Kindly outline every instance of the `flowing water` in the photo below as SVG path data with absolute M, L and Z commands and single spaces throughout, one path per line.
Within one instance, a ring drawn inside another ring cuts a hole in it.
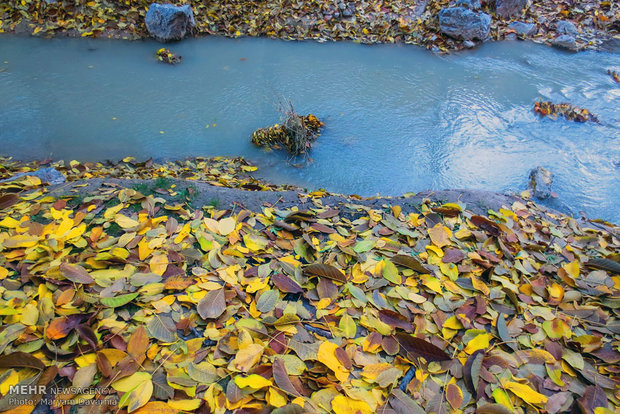
M 517 192 L 525 189 L 529 170 L 541 164 L 555 174 L 554 190 L 559 197 L 549 203 L 554 207 L 620 223 L 620 86 L 606 72 L 609 68 L 620 72 L 620 54 L 588 52 L 573 54 L 525 42 L 488 43 L 477 49 L 442 57 L 413 46 L 340 43 L 289 42 L 264 39 L 239 39 L 207 38 L 187 40 L 168 46 L 184 57 L 182 64 L 173 67 L 155 61 L 154 53 L 161 45 L 151 41 L 134 42 L 84 39 L 44 39 L 1 36 L 0 41 L 0 152 L 22 159 L 45 158 L 92 160 L 118 159 L 132 154 L 139 159 L 166 159 L 190 156 L 241 155 L 257 163 L 263 178 L 343 193 L 396 195 L 425 189 L 470 188 Z M 278 99 L 290 99 L 299 113 L 313 112 L 327 124 L 311 153 L 313 163 L 301 169 L 290 165 L 285 154 L 257 149 L 248 141 L 253 130 L 279 122 Z M 598 124 L 539 119 L 532 111 L 532 104 L 538 99 L 564 101 L 590 109 L 602 122 Z

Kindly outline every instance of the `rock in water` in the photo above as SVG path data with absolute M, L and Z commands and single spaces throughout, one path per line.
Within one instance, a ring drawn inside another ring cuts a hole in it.
M 529 186 L 532 190 L 535 197 L 539 199 L 545 199 L 551 197 L 551 187 L 553 180 L 553 174 L 541 166 L 538 167 L 530 171 L 529 180 L 530 178 Z
M 516 16 L 521 14 L 522 9 L 526 7 L 527 3 L 527 0 L 496 0 L 496 11 L 497 15 L 504 18 L 508 18 Z
M 440 28 L 443 33 L 453 38 L 465 40 L 474 40 L 472 39 L 484 40 L 488 37 L 490 29 L 491 16 L 485 13 L 479 12 L 475 12 L 463 7 L 450 7 L 442 9 L 439 13 L 439 18 Z
M 576 50 L 576 38 L 570 35 L 562 35 L 552 40 L 552 44 L 557 47 L 572 50 Z
M 180 6 L 176 6 L 168 4 L 164 4 L 152 3 L 146 15 L 145 22 L 149 33 L 152 37 L 161 42 L 165 42 L 182 39 L 188 34 L 192 32 L 195 27 L 195 22 L 192 10 L 189 5 Z

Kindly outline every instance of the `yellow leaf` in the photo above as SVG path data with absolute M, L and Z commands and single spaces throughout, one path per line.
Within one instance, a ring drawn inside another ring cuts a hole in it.
M 282 392 L 275 388 L 271 387 L 267 392 L 266 397 L 266 401 L 272 406 L 277 408 L 282 407 L 287 404 L 287 399 L 286 395 Z
M 318 361 L 322 363 L 332 370 L 339 381 L 343 382 L 347 380 L 349 376 L 349 371 L 341 363 L 336 356 L 335 352 L 338 347 L 337 345 L 328 341 L 324 341 L 319 347 L 317 357 Z
M 441 223 L 437 223 L 435 226 L 428 230 L 428 232 L 432 242 L 438 247 L 442 247 L 450 244 L 449 238 L 452 237 L 452 233 L 450 229 L 446 227 Z
M 253 366 L 259 362 L 263 354 L 264 347 L 258 344 L 251 344 L 245 348 L 238 351 L 233 362 L 236 369 L 237 369 L 243 372 L 248 372 Z
M 132 390 L 121 398 L 121 403 L 123 403 L 118 406 L 121 407 L 127 404 L 127 409 L 130 414 L 146 404 L 149 400 L 153 392 L 153 384 L 151 380 L 143 382 L 137 386 Z
M 236 385 L 240 388 L 245 388 L 249 387 L 254 389 L 258 389 L 269 386 L 273 385 L 271 380 L 268 380 L 261 376 L 256 374 L 253 374 L 246 377 L 236 376 L 234 380 Z
M 160 276 L 162 276 L 166 270 L 168 265 L 168 257 L 162 253 L 158 255 L 154 255 L 151 259 L 149 263 L 150 268 L 152 272 Z
M 4 268 L 5 267 L 0 266 L 0 280 L 5 279 L 9 272 L 8 269 Z
M 24 325 L 31 326 L 36 325 L 39 318 L 39 311 L 36 305 L 29 304 L 24 307 L 22 314 L 21 321 Z
M 115 218 L 115 222 L 122 228 L 124 229 L 133 228 L 139 226 L 139 222 L 126 216 L 122 214 L 116 214 Z
M 10 228 L 15 228 L 19 226 L 20 224 L 20 222 L 8 216 L 6 217 L 0 221 L 0 225 L 1 227 Z
M 165 402 L 161 401 L 153 401 L 148 403 L 136 411 L 135 410 L 135 414 L 175 414 L 178 412 Z
M 354 338 L 356 335 L 357 327 L 352 317 L 348 314 L 344 314 L 341 318 L 339 324 L 339 328 L 343 333 L 346 338 Z
M 22 247 L 26 248 L 35 246 L 39 240 L 39 236 L 21 235 L 15 235 L 4 240 L 2 243 L 5 248 L 18 248 Z
M 200 405 L 202 400 L 200 399 L 187 399 L 183 400 L 169 400 L 168 403 L 169 406 L 178 411 L 192 411 L 197 409 Z
M 505 388 L 511 391 L 526 402 L 530 404 L 543 404 L 547 402 L 547 398 L 546 396 L 535 391 L 527 385 L 511 381 L 505 384 Z
M 480 349 L 485 349 L 489 347 L 489 342 L 492 337 L 490 334 L 485 333 L 478 335 L 468 342 L 467 346 L 464 350 L 466 353 L 471 354 L 476 351 Z
M 129 376 L 121 379 L 112 383 L 111 386 L 117 391 L 124 392 L 128 392 L 132 390 L 142 383 L 147 381 L 151 382 L 151 374 L 147 372 L 137 372 Z
M 218 231 L 221 235 L 225 236 L 233 232 L 236 226 L 236 222 L 234 218 L 232 217 L 228 217 L 219 221 L 218 226 Z
M 247 234 L 243 238 L 246 247 L 255 252 L 262 250 L 266 247 L 268 243 L 267 239 L 264 238 L 257 235 Z
M 332 401 L 332 407 L 333 411 L 337 414 L 371 414 L 374 412 L 371 408 L 366 402 L 352 399 L 342 395 L 337 395 Z
M 579 262 L 575 260 L 575 261 L 562 265 L 562 267 L 572 279 L 577 279 L 579 275 L 580 271 Z

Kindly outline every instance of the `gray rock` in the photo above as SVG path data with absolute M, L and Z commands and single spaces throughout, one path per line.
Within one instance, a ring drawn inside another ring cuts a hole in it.
M 470 40 L 465 40 L 463 44 L 466 48 L 470 49 L 475 47 L 476 46 L 475 42 L 474 42 Z
M 489 35 L 491 20 L 491 16 L 485 13 L 472 11 L 463 7 L 452 7 L 445 8 L 439 12 L 439 20 L 441 32 L 449 36 L 457 39 L 470 40 L 476 39 L 481 40 L 485 40 Z
M 570 35 L 562 35 L 552 40 L 552 44 L 557 47 L 571 50 L 575 50 L 576 48 L 576 38 Z
M 525 36 L 530 36 L 534 35 L 537 31 L 536 25 L 532 23 L 528 23 L 516 21 L 509 24 L 508 29 L 514 30 L 518 35 Z
M 553 180 L 553 174 L 541 166 L 538 167 L 530 171 L 529 178 L 529 186 L 532 190 L 535 197 L 539 199 L 545 199 L 551 197 L 551 187 Z
M 527 6 L 527 0 L 496 0 L 496 14 L 501 17 L 506 18 L 512 17 L 521 14 L 522 9 Z
M 15 180 L 25 176 L 31 176 L 38 177 L 42 183 L 47 183 L 51 185 L 58 184 L 65 182 L 66 180 L 65 176 L 59 171 L 52 167 L 44 168 L 35 171 L 29 172 L 19 173 L 7 179 L 0 180 L 0 182 L 6 182 Z
M 563 20 L 561 20 L 557 22 L 556 27 L 556 32 L 559 34 L 565 34 L 569 35 L 576 36 L 578 35 L 578 31 L 576 27 L 572 22 Z
M 192 10 L 189 5 L 177 6 L 166 4 L 152 3 L 146 15 L 145 22 L 150 35 L 157 40 L 161 42 L 166 42 L 176 40 L 180 40 L 192 32 L 195 27 L 195 22 Z

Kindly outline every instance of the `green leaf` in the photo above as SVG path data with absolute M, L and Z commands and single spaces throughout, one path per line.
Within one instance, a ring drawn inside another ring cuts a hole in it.
M 384 265 L 382 274 L 385 279 L 399 286 L 402 282 L 402 279 L 400 275 L 396 266 L 388 259 L 383 259 Z
M 101 303 L 107 307 L 113 308 L 122 306 L 130 302 L 136 298 L 140 294 L 136 292 L 136 293 L 125 294 L 110 298 L 101 298 Z

